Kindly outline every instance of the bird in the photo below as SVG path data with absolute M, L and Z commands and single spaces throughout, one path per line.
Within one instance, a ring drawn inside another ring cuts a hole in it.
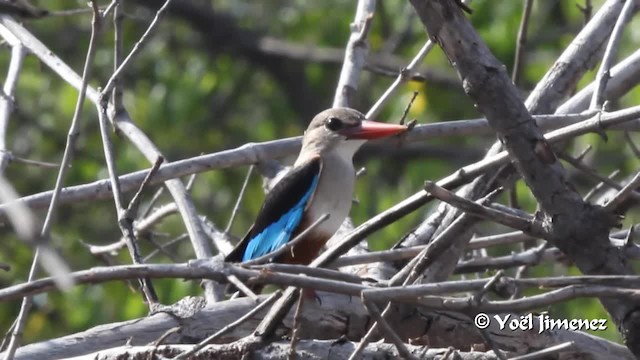
M 226 262 L 244 262 L 264 256 L 282 247 L 325 215 L 330 216 L 315 226 L 301 240 L 296 242 L 291 249 L 270 260 L 281 263 L 308 265 L 319 253 L 328 240 L 333 236 L 349 213 L 351 208 L 356 177 L 353 162 L 353 156 L 366 141 L 390 136 L 402 133 L 408 129 L 406 126 L 376 122 L 366 119 L 365 115 L 354 109 L 341 107 L 328 109 L 317 114 L 311 121 L 303 136 L 301 150 L 291 170 L 268 192 L 253 224 L 242 240 L 237 245 L 225 258 Z

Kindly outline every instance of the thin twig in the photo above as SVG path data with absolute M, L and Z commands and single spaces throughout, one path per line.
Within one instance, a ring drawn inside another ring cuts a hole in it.
M 370 301 L 388 301 L 399 302 L 422 306 L 428 309 L 455 311 L 471 313 L 478 312 L 502 313 L 509 312 L 524 312 L 564 302 L 572 299 L 592 297 L 607 297 L 637 301 L 640 296 L 636 289 L 615 287 L 606 285 L 571 285 L 539 294 L 512 300 L 486 300 L 481 303 L 474 302 L 471 297 L 438 296 L 432 295 L 425 295 L 412 289 L 408 291 L 402 288 L 379 289 L 365 290 Z M 407 294 L 409 291 L 414 297 L 410 298 Z
M 153 212 L 149 214 L 145 217 L 138 220 L 136 220 L 134 230 L 136 234 L 141 234 L 147 232 L 154 225 L 158 223 L 165 218 L 179 211 L 176 204 L 172 202 L 157 208 Z
M 6 351 L 5 350 L 11 335 L 16 324 L 15 318 L 14 320 L 9 328 L 6 330 L 5 335 L 0 343 L 0 352 Z
M 102 11 L 102 17 L 104 21 L 110 14 L 112 10 L 113 11 L 115 10 L 115 6 L 120 3 L 120 0 L 112 0 L 110 4 Z
M 520 279 L 526 277 L 530 268 L 539 264 L 543 260 L 546 253 L 546 249 L 549 247 L 549 243 L 546 241 L 534 248 L 527 249 L 524 253 L 533 251 L 535 261 L 532 263 L 527 263 L 518 267 L 516 271 L 515 278 Z M 510 297 L 512 300 L 521 296 L 521 288 L 517 287 L 513 293 Z M 503 269 L 499 270 L 502 271 Z
M 178 326 L 179 327 L 174 327 L 169 329 L 166 331 L 155 340 L 151 343 L 154 347 L 154 352 L 157 348 L 157 347 L 165 343 L 171 335 L 179 333 L 180 329 L 182 328 Z M 153 359 L 153 356 L 149 358 Z
M 521 70 L 524 66 L 525 62 L 524 53 L 527 40 L 528 26 L 532 8 L 533 4 L 533 0 L 524 0 L 525 3 L 524 6 L 521 20 L 517 38 L 516 49 L 514 63 L 512 73 L 512 80 L 514 84 L 518 85 L 520 78 Z
M 366 115 L 367 118 L 372 119 L 376 117 L 381 112 L 382 108 L 401 85 L 409 80 L 410 76 L 413 72 L 435 45 L 431 40 L 428 40 L 418 52 L 414 58 L 411 61 L 407 67 L 401 70 L 398 76 L 385 92 L 380 97 L 376 103 L 371 108 Z
M 160 198 L 164 191 L 164 187 L 159 187 L 152 197 L 151 199 L 144 209 L 141 213 L 141 217 L 147 217 L 151 211 L 152 211 L 155 204 Z
M 136 43 L 131 51 L 116 70 L 113 73 L 102 90 L 102 94 L 107 94 L 113 90 L 117 80 L 138 55 L 143 47 L 149 40 L 152 36 L 160 21 L 169 5 L 171 4 L 172 0 L 166 0 L 156 13 L 154 18 L 145 32 Z
M 77 140 L 80 115 L 84 102 L 88 81 L 91 76 L 92 65 L 96 47 L 97 37 L 100 31 L 100 24 L 96 1 L 92 0 L 91 3 L 93 7 L 93 17 L 91 31 L 91 37 L 82 75 L 82 83 L 80 92 L 67 137 L 65 148 L 53 193 L 41 232 L 41 237 L 45 242 L 49 237 L 50 231 L 62 186 L 66 173 L 72 158 L 76 140 Z M 22 330 L 25 326 L 27 315 L 31 309 L 32 297 L 24 297 L 16 320 L 16 326 L 14 327 L 4 359 L 8 360 L 12 360 L 22 336 Z M 32 282 L 36 274 L 41 251 L 37 248 L 29 271 L 28 282 Z
M 509 360 L 528 360 L 547 359 L 554 356 L 559 353 L 573 349 L 575 347 L 575 343 L 572 341 L 567 342 L 563 343 L 557 345 L 548 347 L 544 349 L 540 350 L 527 354 L 514 357 Z
M 146 240 L 152 244 L 155 248 L 155 250 L 162 252 L 169 259 L 174 263 L 177 263 L 181 261 L 178 256 L 174 253 L 167 250 L 166 250 L 164 245 L 155 240 L 155 234 L 151 233 L 150 233 L 145 236 Z M 143 260 L 144 262 L 144 257 Z
M 125 239 L 133 264 L 141 264 L 142 260 L 133 228 L 133 220 L 127 212 L 122 203 L 122 193 L 120 189 L 119 180 L 116 174 L 113 146 L 110 138 L 106 99 L 104 99 L 102 106 L 98 106 L 98 115 L 105 159 L 114 196 L 113 197 L 118 218 L 118 224 Z M 139 279 L 141 289 L 149 306 L 154 305 L 158 300 L 157 295 L 151 282 L 148 278 Z M 145 179 L 149 179 L 150 171 Z
M 391 262 L 413 258 L 430 245 L 419 245 L 410 247 L 387 250 L 369 252 L 361 254 L 343 256 L 333 262 L 331 266 L 338 268 L 346 266 L 358 265 L 377 262 Z M 508 233 L 493 235 L 472 239 L 466 247 L 467 250 L 471 250 L 494 246 L 506 245 L 510 245 L 530 240 L 535 238 L 520 231 L 516 231 Z
M 300 138 L 288 138 L 280 140 L 256 144 L 247 144 L 238 148 L 168 163 L 161 168 L 152 183 L 159 183 L 178 177 L 215 169 L 252 164 L 257 160 L 262 161 L 291 154 L 295 149 L 299 149 Z M 574 114 L 558 116 L 534 116 L 534 118 L 552 121 L 557 120 L 555 124 L 571 124 L 546 134 L 547 140 L 553 143 L 570 139 L 590 132 L 596 127 L 612 127 L 625 122 L 635 120 L 640 116 L 640 106 L 603 114 L 598 120 L 589 114 Z M 483 173 L 508 162 L 510 157 L 505 151 L 459 169 L 451 175 L 440 181 L 451 186 L 458 186 Z M 82 185 L 67 187 L 61 199 L 65 203 L 82 200 L 111 198 L 112 194 L 109 185 L 109 181 L 106 179 Z M 409 141 L 423 140 L 437 136 L 442 136 L 443 132 L 449 135 L 466 135 L 471 134 L 465 128 L 448 122 L 418 126 L 403 139 Z M 130 191 L 136 189 L 148 172 L 141 170 L 121 176 L 123 191 Z M 43 207 L 50 200 L 52 191 L 46 191 L 19 199 L 34 208 Z M 485 119 L 472 120 L 475 125 L 489 129 Z M 0 217 L 4 216 L 4 204 L 0 204 Z
M 56 282 L 61 289 L 69 289 L 73 284 L 73 280 L 71 279 L 69 267 L 59 255 L 52 249 L 48 243 L 42 243 L 39 237 L 36 220 L 34 214 L 26 207 L 17 204 L 9 210 L 9 220 L 19 238 L 35 248 L 34 258 L 31 266 L 28 278 L 31 282 L 35 277 L 35 273 L 38 268 L 39 258 L 46 270 L 53 275 Z M 30 307 L 32 303 L 32 297 L 25 297 L 22 302 L 19 313 L 7 335 L 3 340 L 3 343 L 9 343 L 4 359 L 12 358 L 18 346 Z M 18 195 L 8 181 L 0 174 L 0 202 L 13 201 Z M 0 267 L 5 268 L 4 263 Z
M 583 161 L 586 156 L 593 148 L 593 147 L 590 143 L 589 145 L 585 147 L 585 148 L 581 153 L 576 156 L 576 160 L 581 161 Z
M 351 34 L 346 47 L 343 64 L 337 86 L 333 103 L 333 107 L 344 107 L 353 106 L 355 93 L 358 87 L 358 82 L 359 76 L 363 68 L 368 52 L 368 47 L 366 39 L 375 10 L 376 0 L 359 0 L 357 4 L 357 8 L 354 21 L 352 25 Z
M 217 332 L 202 341 L 196 345 L 190 350 L 175 357 L 173 360 L 186 360 L 212 342 L 221 336 L 229 332 L 250 319 L 265 308 L 270 305 L 282 295 L 282 290 L 277 290 L 268 298 L 237 320 L 229 324 Z
M 121 65 L 123 56 L 123 21 L 124 17 L 120 0 L 114 0 L 112 4 L 115 4 L 113 16 L 114 34 L 114 74 Z M 123 86 L 120 78 L 116 77 L 114 81 L 112 96 L 111 100 L 116 113 L 124 109 L 123 100 Z
M 211 256 L 210 244 L 205 239 L 201 223 L 181 181 L 177 180 L 167 181 L 167 186 L 171 192 L 182 215 L 196 253 L 199 258 Z M 114 72 L 100 93 L 97 105 L 101 114 L 106 112 L 107 104 L 106 99 L 117 83 L 125 69 L 132 63 L 134 58 L 138 55 L 145 44 L 149 42 L 163 15 L 171 2 L 171 0 L 166 0 L 156 13 L 154 18 L 131 51 Z M 158 150 L 151 143 L 130 120 L 124 108 L 115 108 L 120 104 L 114 104 L 113 112 L 110 117 L 115 126 L 133 142 L 145 155 L 148 159 L 159 156 Z M 133 221 L 124 217 L 119 213 L 118 219 L 126 238 L 130 253 L 134 262 L 141 262 L 132 228 Z M 212 302 L 222 298 L 222 287 L 215 289 L 213 284 L 207 280 L 204 284 L 205 297 Z M 151 305 L 154 295 L 150 281 L 142 279 L 143 290 Z M 118 180 L 113 177 L 113 171 L 110 171 L 112 185 Z M 107 137 L 103 136 L 103 142 Z M 120 60 L 116 58 L 116 63 Z
M 92 30 L 84 66 L 83 70 L 81 90 L 78 96 L 74 113 L 67 137 L 65 148 L 56 180 L 56 182 L 51 200 L 40 235 L 41 241 L 48 242 L 50 231 L 57 206 L 58 200 L 67 171 L 71 162 L 78 134 L 80 115 L 82 111 L 89 79 L 91 75 L 97 40 L 101 28 L 99 13 L 96 0 L 91 0 L 93 8 Z M 26 319 L 32 304 L 32 298 L 28 296 L 23 299 L 18 315 L 16 318 L 16 322 L 4 359 L 9 360 L 13 359 L 16 350 L 22 336 L 22 331 L 26 323 Z M 34 280 L 38 267 L 38 261 L 41 252 L 40 248 L 37 248 L 33 258 L 27 281 L 30 282 Z
M 620 190 L 624 187 L 622 185 L 608 177 L 603 176 L 596 172 L 596 170 L 583 163 L 576 158 L 574 158 L 569 155 L 565 153 L 559 153 L 558 156 L 569 163 L 577 169 L 592 177 L 596 179 L 600 182 L 613 188 L 613 189 Z M 640 193 L 634 190 L 629 195 L 636 200 L 640 200 Z
M 185 184 L 185 189 L 190 192 L 195 182 L 196 176 L 197 174 L 193 173 L 195 174 L 191 174 L 188 180 L 186 186 Z
M 473 296 L 474 301 L 479 302 L 480 302 L 487 292 L 491 290 L 495 285 L 504 275 L 504 271 L 500 270 L 493 276 L 487 282 L 481 289 L 476 292 Z
M 413 104 L 419 93 L 418 91 L 414 91 L 411 99 L 405 108 L 399 123 L 400 125 L 404 125 L 405 124 L 405 120 Z
M 269 311 L 257 327 L 254 333 L 258 338 L 263 340 L 271 337 L 274 333 L 277 327 L 284 318 L 300 294 L 301 290 L 293 286 L 289 286 L 284 292 L 282 297 Z
M 416 69 L 418 65 L 422 63 L 427 54 L 431 51 L 436 44 L 432 41 L 428 40 L 409 63 L 406 68 L 400 70 L 399 74 L 394 81 L 380 97 L 367 113 L 366 116 L 369 119 L 375 119 L 380 113 L 383 107 L 395 93 L 399 89 L 401 85 L 410 80 L 413 73 Z M 463 0 L 464 5 L 469 4 L 472 0 Z
M 258 297 L 255 293 L 233 274 L 230 274 L 226 276 L 227 280 L 237 288 L 241 292 L 250 298 L 255 302 L 257 302 L 259 298 Z
M 624 27 L 631 17 L 633 13 L 636 0 L 626 0 L 624 5 L 613 29 L 606 47 L 602 62 L 597 74 L 596 81 L 596 85 L 589 108 L 592 109 L 601 110 L 604 102 L 604 95 L 607 83 L 610 77 L 610 70 L 616 54 L 623 31 Z
M 417 358 L 410 353 L 406 347 L 404 343 L 400 337 L 382 315 L 379 309 L 375 303 L 369 301 L 365 298 L 363 292 L 363 296 L 361 298 L 363 304 L 368 311 L 371 316 L 376 322 L 376 324 L 380 324 L 387 338 L 393 342 L 403 359 L 408 359 L 412 360 Z
M 7 74 L 2 91 L 2 97 L 0 97 L 0 175 L 2 175 L 6 166 L 11 159 L 11 155 L 7 148 L 6 142 L 7 138 L 7 131 L 10 115 L 13 110 L 15 101 L 14 97 L 19 77 L 22 67 L 24 59 L 27 53 L 26 48 L 13 36 L 9 37 L 5 35 L 5 38 L 12 44 L 11 57 Z
M 138 190 L 134 195 L 129 204 L 126 210 L 125 216 L 131 218 L 135 218 L 135 215 L 138 211 L 141 195 L 145 189 L 148 185 L 150 181 L 157 172 L 164 160 L 163 156 L 159 156 L 156 160 L 149 172 L 141 184 Z
M 605 206 L 604 205 L 605 210 L 612 212 L 616 212 L 617 209 L 632 193 L 636 189 L 640 186 L 640 171 L 610 200 Z
M 629 145 L 629 146 L 636 157 L 636 158 L 640 158 L 640 151 L 631 137 L 631 136 L 628 131 L 625 131 L 624 134 L 626 140 Z
M 493 246 L 504 245 L 508 245 L 522 242 L 528 240 L 535 239 L 521 231 L 514 231 L 510 232 L 474 238 L 471 240 L 467 246 L 467 249 L 471 250 Z
M 0 152 L 4 153 L 8 161 L 8 162 L 12 162 L 21 163 L 27 165 L 31 165 L 46 168 L 58 168 L 60 164 L 48 162 L 36 160 L 27 159 L 16 156 L 8 151 L 4 151 L 0 150 Z
M 425 185 L 425 190 L 432 194 L 436 198 L 462 210 L 473 214 L 496 222 L 509 227 L 529 233 L 538 235 L 542 237 L 546 234 L 541 224 L 535 221 L 534 217 L 526 218 L 514 215 L 497 209 L 493 207 L 485 206 L 463 198 L 450 191 L 445 189 L 428 180 Z
M 593 9 L 591 2 L 591 0 L 585 0 L 585 6 L 583 7 L 577 3 L 576 6 L 583 14 L 583 25 L 585 25 L 590 21 Z
M 212 244 L 206 236 L 203 226 L 203 220 L 198 216 L 192 199 L 181 180 L 174 177 L 164 180 L 164 185 L 168 188 L 177 206 L 184 223 L 196 256 L 199 259 L 209 258 L 213 257 Z M 153 162 L 161 155 L 158 149 L 151 141 L 135 124 L 126 111 L 114 115 L 112 122 L 122 135 L 126 136 L 143 154 L 148 161 Z M 206 279 L 203 284 L 205 298 L 210 302 L 221 301 L 224 297 L 224 291 L 223 286 L 220 286 Z M 162 167 L 155 178 L 156 180 L 162 171 Z
M 372 301 L 414 301 L 421 296 L 474 291 L 483 287 L 487 279 L 446 281 L 438 283 L 380 288 L 309 276 L 247 269 L 237 265 L 225 264 L 224 268 L 211 267 L 208 260 L 200 259 L 189 263 L 171 264 L 121 265 L 105 267 L 97 267 L 70 273 L 70 276 L 76 285 L 87 284 L 99 284 L 105 282 L 134 279 L 142 277 L 161 278 L 203 279 L 204 278 L 223 281 L 230 272 L 243 280 L 253 279 L 258 284 L 273 284 L 283 286 L 294 286 L 360 297 L 361 291 L 367 291 L 367 298 Z M 633 289 L 640 287 L 640 276 L 636 275 L 617 276 L 611 275 L 602 275 L 598 276 L 567 276 L 544 278 L 515 279 L 503 277 L 501 283 L 530 288 L 556 288 L 574 285 L 599 285 L 603 287 L 610 287 Z M 56 290 L 54 278 L 48 277 L 35 280 L 29 283 L 22 283 L 0 289 L 0 302 L 4 302 Z M 586 291 L 590 293 L 604 293 L 603 289 L 594 289 Z M 613 294 L 619 291 L 612 288 L 608 293 Z
M 467 213 L 464 213 L 455 220 L 431 242 L 415 257 L 389 280 L 388 286 L 395 286 L 399 285 L 406 286 L 414 283 L 433 262 L 448 248 L 452 240 L 462 227 L 466 229 L 471 216 Z M 350 359 L 357 359 L 366 346 L 372 339 L 378 326 L 375 322 L 362 339 L 350 356 Z M 499 191 L 494 191 L 478 201 L 480 203 L 487 203 L 493 200 L 499 193 Z M 391 305 L 389 302 L 383 311 L 381 316 L 384 318 L 391 312 Z M 365 291 L 361 297 L 366 297 Z
M 370 282 L 375 283 L 375 279 L 366 279 L 356 275 L 326 268 L 312 268 L 304 265 L 294 264 L 270 263 L 269 264 L 259 265 L 253 265 L 248 268 L 267 271 L 280 272 L 294 274 L 304 274 L 308 276 L 334 280 L 359 284 L 365 282 Z
M 427 268 L 432 265 L 437 258 L 448 248 L 451 243 L 453 236 L 459 233 L 459 228 L 468 228 L 470 213 L 464 213 L 456 219 L 432 241 L 408 264 L 391 278 L 390 285 L 397 285 L 401 283 L 404 285 L 410 285 L 417 281 Z M 482 204 L 488 203 L 499 195 L 501 189 L 497 189 L 473 203 Z
M 628 247 L 633 245 L 634 244 L 634 240 L 635 228 L 636 225 L 631 225 L 624 240 L 624 246 Z
M 156 249 L 150 252 L 148 255 L 143 258 L 143 263 L 147 262 L 156 255 L 161 252 L 166 253 L 168 247 L 173 245 L 181 241 L 188 240 L 188 234 L 183 234 L 175 238 L 166 242 L 166 243 L 162 244 Z
M 588 201 L 605 186 L 605 182 L 601 181 L 592 188 L 584 197 L 584 201 L 586 202 Z M 620 173 L 620 169 L 616 169 L 608 175 L 608 178 L 612 180 Z
M 300 329 L 302 318 L 302 310 L 304 302 L 305 294 L 304 290 L 300 292 L 300 293 L 294 315 L 293 322 L 293 328 L 291 336 L 290 345 L 287 356 L 289 360 L 296 360 L 296 352 L 295 348 L 300 339 Z
M 45 16 L 49 17 L 66 17 L 80 15 L 91 14 L 93 11 L 93 9 L 84 7 L 82 8 L 51 11 Z M 112 3 L 105 7 L 99 7 L 100 12 L 104 19 L 104 14 L 110 12 L 113 5 L 113 1 Z
M 227 225 L 224 231 L 224 233 L 228 234 L 233 224 L 235 218 L 239 209 L 242 199 L 248 185 L 251 176 L 254 169 L 254 165 L 251 165 L 248 170 L 246 176 L 235 204 L 230 217 Z
M 134 233 L 136 237 L 143 237 L 150 232 L 150 228 L 165 218 L 177 212 L 178 209 L 175 203 L 170 203 L 158 208 L 153 212 L 144 218 L 135 221 L 134 226 Z M 105 245 L 96 245 L 83 243 L 85 244 L 91 254 L 95 255 L 107 253 L 114 253 L 126 246 L 126 240 L 122 238 L 113 243 Z M 167 255 L 166 251 L 160 248 L 164 247 L 159 245 L 158 249 Z
M 58 286 L 64 290 L 68 289 L 74 284 L 69 277 L 70 268 L 64 260 L 52 247 L 48 242 L 43 242 L 38 229 L 38 223 L 35 214 L 27 207 L 22 204 L 15 202 L 19 195 L 11 184 L 4 176 L 0 175 L 0 203 L 14 202 L 14 204 L 8 210 L 8 220 L 18 238 L 35 249 L 40 249 L 39 255 L 43 268 L 56 279 Z
M 491 257 L 487 255 L 485 249 L 480 249 L 484 251 L 484 255 L 480 255 L 467 260 L 459 261 L 453 274 L 474 273 L 483 272 L 492 270 L 503 269 L 524 265 L 531 267 L 537 265 L 543 261 L 551 260 L 552 261 L 558 261 L 566 256 L 556 248 L 551 248 L 545 249 L 546 243 L 543 243 L 534 248 L 530 248 L 523 251 L 499 257 Z
M 482 299 L 487 292 L 494 288 L 495 284 L 501 279 L 504 274 L 504 270 L 499 270 L 494 276 L 489 279 L 485 285 L 471 296 L 471 300 L 478 304 L 482 303 Z M 486 329 L 480 328 L 479 329 L 482 336 L 492 349 L 496 355 L 500 360 L 506 360 L 505 356 L 492 338 Z

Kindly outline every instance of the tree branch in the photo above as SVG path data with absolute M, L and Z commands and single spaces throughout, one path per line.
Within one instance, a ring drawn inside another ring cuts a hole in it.
M 632 269 L 624 262 L 624 255 L 616 248 L 611 245 L 608 238 L 609 228 L 615 224 L 615 218 L 598 207 L 584 203 L 580 195 L 568 183 L 563 169 L 545 138 L 520 99 L 518 92 L 502 66 L 492 54 L 460 11 L 450 2 L 442 0 L 411 0 L 431 37 L 437 40 L 464 81 L 465 92 L 476 102 L 480 111 L 484 113 L 515 161 L 517 168 L 538 201 L 550 234 L 548 239 L 570 257 L 583 272 L 590 274 L 632 274 Z M 627 344 L 634 353 L 640 354 L 640 317 L 635 321 L 636 303 L 628 299 L 602 299 L 603 303 L 615 321 L 623 330 Z

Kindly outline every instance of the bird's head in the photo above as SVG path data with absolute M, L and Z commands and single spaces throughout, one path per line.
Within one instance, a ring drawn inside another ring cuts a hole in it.
M 381 138 L 401 133 L 407 130 L 406 126 L 402 125 L 381 123 L 372 121 L 366 119 L 365 115 L 356 110 L 348 108 L 334 108 L 323 111 L 314 117 L 304 134 L 303 141 L 303 152 L 308 152 L 322 155 L 334 152 L 350 160 L 358 149 L 368 140 Z

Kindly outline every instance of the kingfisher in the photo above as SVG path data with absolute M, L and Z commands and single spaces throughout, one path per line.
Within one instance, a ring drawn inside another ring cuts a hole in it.
M 265 255 L 277 250 L 313 224 L 326 213 L 330 216 L 324 221 L 319 223 L 288 251 L 274 259 L 275 262 L 308 265 L 318 254 L 327 241 L 333 236 L 350 212 L 356 178 L 353 163 L 353 157 L 357 150 L 368 140 L 386 137 L 401 133 L 407 130 L 407 126 L 369 121 L 361 112 L 348 108 L 331 108 L 320 113 L 313 118 L 303 136 L 301 150 L 292 168 L 273 188 L 267 195 L 254 223 L 245 236 L 224 260 L 230 262 L 245 262 Z

